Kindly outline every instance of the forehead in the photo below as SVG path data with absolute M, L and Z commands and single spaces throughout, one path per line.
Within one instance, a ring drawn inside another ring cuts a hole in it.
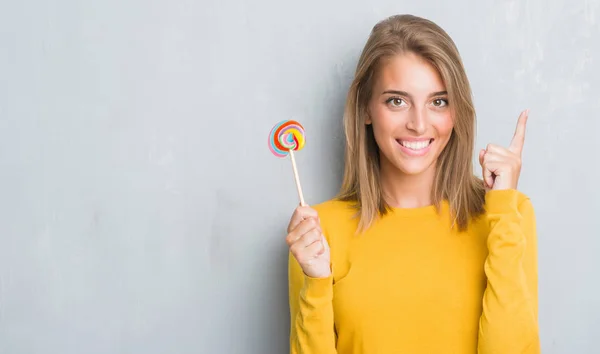
M 423 58 L 413 53 L 403 53 L 382 60 L 379 64 L 376 74 L 374 86 L 375 91 L 396 90 L 406 91 L 415 95 L 420 93 L 427 94 L 434 92 L 443 91 L 446 89 L 443 81 L 439 73 L 435 67 Z

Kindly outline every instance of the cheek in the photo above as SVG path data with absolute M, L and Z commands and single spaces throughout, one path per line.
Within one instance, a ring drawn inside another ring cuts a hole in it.
M 370 110 L 373 128 L 376 135 L 382 135 L 386 134 L 394 129 L 397 119 L 390 111 L 381 105 L 375 105 L 377 106 L 372 106 Z
M 434 124 L 436 130 L 440 138 L 445 139 L 449 139 L 449 138 L 454 126 L 452 115 L 449 113 L 443 114 L 436 117 Z

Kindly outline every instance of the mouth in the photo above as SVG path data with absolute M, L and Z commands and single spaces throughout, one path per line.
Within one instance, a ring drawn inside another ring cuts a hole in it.
M 402 151 L 409 155 L 414 156 L 421 156 L 426 154 L 429 150 L 434 140 L 432 137 L 431 139 L 421 140 L 416 140 L 418 141 L 413 140 L 409 141 L 408 140 L 396 139 L 396 141 L 399 145 Z
M 396 139 L 397 142 L 405 148 L 417 151 L 424 149 L 430 146 L 430 145 L 434 140 L 434 139 L 415 141 L 405 141 L 400 139 Z

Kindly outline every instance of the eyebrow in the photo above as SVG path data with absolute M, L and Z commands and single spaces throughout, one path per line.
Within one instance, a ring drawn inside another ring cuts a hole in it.
M 404 96 L 411 98 L 413 97 L 408 93 L 409 92 L 394 90 L 387 90 L 382 93 L 383 94 L 394 94 Z M 448 94 L 447 91 L 437 91 L 439 92 L 434 92 L 429 95 L 428 97 L 430 97 L 446 95 Z

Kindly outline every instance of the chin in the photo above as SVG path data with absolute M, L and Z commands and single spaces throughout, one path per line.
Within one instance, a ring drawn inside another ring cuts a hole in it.
M 403 173 L 407 175 L 411 175 L 414 176 L 422 174 L 430 169 L 431 165 L 424 161 L 421 163 L 399 163 L 396 167 Z

